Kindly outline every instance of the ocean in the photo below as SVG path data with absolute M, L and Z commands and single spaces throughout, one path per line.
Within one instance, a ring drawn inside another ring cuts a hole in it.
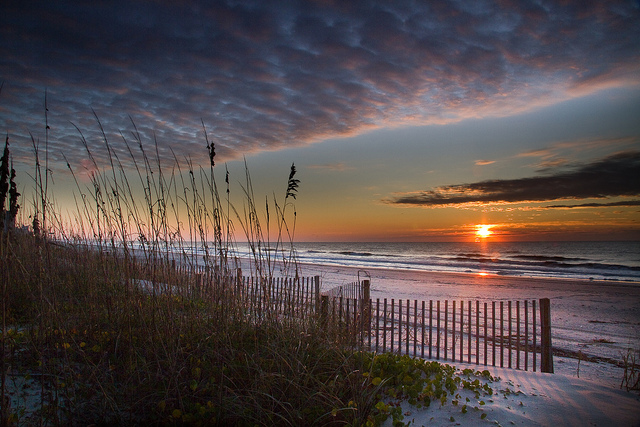
M 490 242 L 486 241 L 468 243 L 294 243 L 298 262 L 337 267 L 379 268 L 439 272 L 484 273 L 508 276 L 604 280 L 634 282 L 640 282 L 640 242 Z

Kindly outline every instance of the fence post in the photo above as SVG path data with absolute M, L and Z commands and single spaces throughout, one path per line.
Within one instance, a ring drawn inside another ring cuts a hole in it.
M 236 289 L 237 295 L 241 295 L 243 290 L 242 287 L 243 280 L 242 279 L 242 270 L 241 268 L 237 268 L 236 271 Z
M 203 286 L 203 281 L 202 274 L 196 273 L 195 276 L 195 285 L 196 289 L 202 292 Z
M 320 308 L 320 322 L 325 331 L 326 332 L 328 328 L 328 314 L 329 298 L 327 295 L 323 295 L 322 297 L 321 295 L 321 302 L 319 306 Z
M 361 322 L 362 324 L 361 331 L 370 335 L 371 329 L 371 314 L 370 310 L 371 306 L 370 301 L 370 280 L 362 280 L 362 299 L 360 305 L 361 313 Z
M 553 361 L 551 335 L 551 324 L 550 305 L 550 301 L 547 297 L 540 300 L 540 313 L 541 335 L 541 372 L 552 373 L 554 372 Z
M 316 313 L 318 313 L 320 309 L 320 301 L 321 303 L 320 294 L 320 277 L 321 276 L 318 275 L 314 276 L 314 282 L 315 302 L 315 307 Z

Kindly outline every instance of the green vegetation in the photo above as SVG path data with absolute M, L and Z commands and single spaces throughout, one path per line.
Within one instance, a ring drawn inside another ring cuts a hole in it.
M 374 355 L 354 347 L 343 334 L 321 328 L 319 318 L 282 316 L 267 305 L 256 311 L 238 290 L 233 235 L 238 224 L 250 245 L 252 260 L 244 273 L 260 283 L 267 283 L 277 271 L 298 278 L 298 269 L 292 244 L 295 227 L 295 199 L 299 186 L 292 164 L 283 200 L 273 199 L 261 214 L 257 209 L 248 168 L 242 188 L 245 203 L 240 207 L 231 205 L 229 177 L 225 170 L 225 191 L 219 192 L 215 177 L 215 148 L 205 135 L 211 164 L 208 170 L 194 168 L 189 159 L 164 166 L 157 155 L 150 158 L 138 133 L 116 150 L 102 132 L 106 166 L 102 168 L 85 138 L 79 133 L 91 167 L 86 178 L 80 178 L 69 164 L 70 173 L 77 185 L 76 210 L 72 223 L 55 211 L 46 164 L 48 143 L 35 141 L 34 201 L 30 211 L 31 227 L 28 233 L 11 229 L 1 232 L 0 252 L 2 295 L 2 426 L 32 422 L 49 424 L 332 425 L 378 425 L 390 417 L 396 425 L 403 421 L 399 401 L 406 399 L 417 406 L 450 403 L 468 411 L 457 390 L 469 389 L 479 397 L 493 392 L 478 379 L 489 374 L 469 371 L 457 374 L 450 366 L 392 354 Z M 11 206 L 17 208 L 15 185 L 10 186 Z M 16 174 L 6 175 L 12 185 Z

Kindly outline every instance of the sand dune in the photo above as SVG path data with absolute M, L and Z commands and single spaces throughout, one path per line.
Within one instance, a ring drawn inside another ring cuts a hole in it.
M 468 413 L 462 413 L 459 406 L 454 406 L 449 402 L 443 406 L 438 403 L 424 409 L 417 409 L 405 403 L 402 404 L 405 414 L 405 422 L 413 421 L 411 425 L 456 425 L 469 426 L 476 425 L 573 426 L 640 426 L 640 397 L 636 394 L 609 387 L 600 383 L 560 374 L 547 374 L 527 372 L 501 368 L 489 368 L 492 375 L 500 377 L 499 381 L 489 383 L 494 392 L 494 396 L 481 398 L 485 404 L 481 406 L 471 392 L 461 392 L 463 398 L 470 397 Z M 455 364 L 460 369 L 473 366 Z M 486 417 L 481 419 L 483 413 Z

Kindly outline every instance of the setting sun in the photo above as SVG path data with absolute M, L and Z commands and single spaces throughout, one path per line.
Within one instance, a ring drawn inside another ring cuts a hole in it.
M 481 238 L 485 238 L 489 237 L 492 233 L 492 231 L 490 230 L 492 226 L 490 225 L 477 225 L 476 228 L 476 236 Z

